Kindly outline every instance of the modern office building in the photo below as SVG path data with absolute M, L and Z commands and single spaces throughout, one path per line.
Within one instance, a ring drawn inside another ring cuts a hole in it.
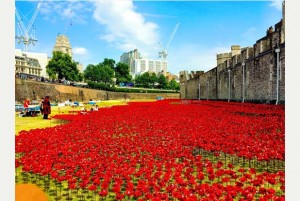
M 165 75 L 166 75 L 168 64 L 168 62 L 164 60 L 154 60 L 143 58 L 140 55 L 140 54 L 136 48 L 135 50 L 125 53 L 124 52 L 120 58 L 120 62 L 124 63 L 128 65 L 130 69 L 130 74 L 134 77 L 137 75 L 144 74 L 142 73 L 149 72 L 153 72 L 157 74 L 162 73 Z

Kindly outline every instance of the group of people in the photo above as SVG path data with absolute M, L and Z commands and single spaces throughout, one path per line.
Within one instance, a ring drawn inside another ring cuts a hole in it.
M 40 107 L 40 111 L 43 116 L 43 119 L 48 119 L 48 115 L 51 114 L 51 107 L 50 98 L 49 96 L 45 96 L 45 97 L 41 102 Z M 30 101 L 27 97 L 23 104 L 25 111 L 28 110 L 29 104 L 30 106 Z M 96 104 L 95 106 L 90 108 L 90 112 L 94 111 L 98 111 L 99 109 L 98 105 Z M 88 112 L 86 108 L 84 106 L 80 111 L 81 114 L 86 114 Z
M 45 98 L 41 101 L 40 106 L 40 111 L 43 116 L 43 119 L 48 119 L 48 115 L 51 114 L 51 107 L 50 98 L 49 96 L 45 96 Z M 26 98 L 23 103 L 23 104 L 25 115 L 25 117 L 28 112 L 30 110 L 28 109 L 30 104 L 30 99 L 28 98 Z
M 89 111 L 91 112 L 94 111 L 98 111 L 99 109 L 98 105 L 95 105 L 95 107 L 91 107 Z M 82 107 L 80 111 L 81 114 L 87 114 L 88 111 L 87 111 L 86 107 Z

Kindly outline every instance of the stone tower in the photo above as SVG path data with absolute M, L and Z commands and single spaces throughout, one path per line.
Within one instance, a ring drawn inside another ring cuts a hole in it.
M 232 57 L 231 53 L 224 53 L 220 54 L 217 54 L 217 65 L 224 63 L 225 61 L 230 59 Z
M 232 56 L 231 54 L 232 57 L 236 55 L 241 54 L 241 47 L 238 45 L 232 45 L 231 48 L 231 52 Z
M 64 53 L 66 53 L 70 55 L 72 58 L 72 48 L 68 38 L 66 35 L 59 34 L 56 39 L 56 41 L 55 45 L 53 49 L 53 51 L 60 51 Z

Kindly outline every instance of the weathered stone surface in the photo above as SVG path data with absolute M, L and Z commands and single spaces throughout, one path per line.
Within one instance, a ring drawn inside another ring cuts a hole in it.
M 280 27 L 281 23 L 276 24 L 276 25 L 276 31 L 268 32 L 266 36 L 258 40 L 252 47 L 242 48 L 239 54 L 225 53 L 217 55 L 217 67 L 214 68 L 194 78 L 188 75 L 186 71 L 180 72 L 180 97 L 183 99 L 199 99 L 199 83 L 200 85 L 200 99 L 206 99 L 221 100 L 242 101 L 243 97 L 243 68 L 242 63 L 245 63 L 244 74 L 244 97 L 245 101 L 260 102 L 275 102 L 277 99 L 277 54 L 274 49 L 280 48 L 279 59 L 279 68 L 280 70 L 278 75 L 279 81 L 279 102 L 284 103 L 285 99 L 285 44 L 283 40 L 280 40 L 284 27 Z M 232 46 L 232 49 L 236 48 L 239 46 Z
M 132 99 L 156 99 L 157 96 L 161 96 L 167 99 L 179 99 L 179 93 L 133 93 L 115 92 L 111 92 L 99 90 L 70 86 L 55 84 L 33 81 L 29 80 L 15 79 L 15 100 L 21 102 L 27 97 L 33 100 L 37 100 L 44 97 L 44 96 L 49 95 L 52 100 L 59 99 L 57 100 L 65 101 L 70 99 L 80 101 L 89 101 L 90 99 L 95 100 L 109 100 Z

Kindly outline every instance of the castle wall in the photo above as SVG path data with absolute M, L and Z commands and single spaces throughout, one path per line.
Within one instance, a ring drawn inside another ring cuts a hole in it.
M 230 101 L 242 101 L 243 97 L 243 68 L 242 63 L 245 63 L 244 82 L 244 97 L 245 101 L 256 102 L 275 102 L 277 98 L 277 54 L 275 51 L 276 48 L 280 47 L 279 59 L 280 66 L 279 79 L 279 102 L 283 103 L 285 100 L 285 44 L 282 39 L 284 32 L 282 32 L 281 21 L 275 25 L 276 31 L 269 29 L 266 36 L 260 39 L 251 47 L 239 49 L 239 46 L 232 46 L 232 53 L 217 54 L 217 67 L 214 68 L 195 78 L 180 80 L 181 84 L 180 92 L 181 98 L 190 99 L 199 99 L 199 82 L 200 84 L 200 95 L 201 99 L 226 100 L 230 99 Z M 181 79 L 183 77 L 189 78 L 189 75 L 181 75 Z M 185 70 L 182 74 L 187 74 Z M 230 69 L 230 77 L 228 71 Z

